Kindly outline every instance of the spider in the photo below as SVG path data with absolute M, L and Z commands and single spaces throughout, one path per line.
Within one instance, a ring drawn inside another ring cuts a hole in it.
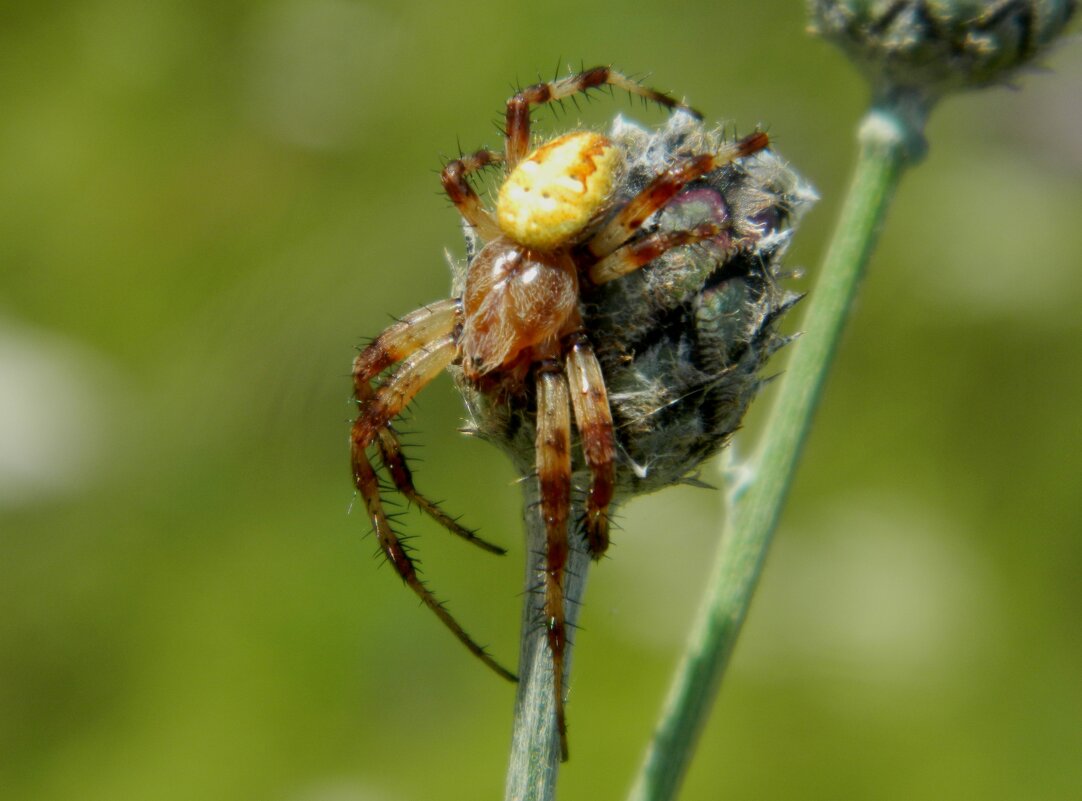
M 458 364 L 465 379 L 482 392 L 500 397 L 531 398 L 536 409 L 535 461 L 547 544 L 541 568 L 546 638 L 552 658 L 556 716 L 562 759 L 568 758 L 563 687 L 567 629 L 563 589 L 572 514 L 572 415 L 589 479 L 582 512 L 582 533 L 591 558 L 599 559 L 609 546 L 609 510 L 616 484 L 616 439 L 604 376 L 583 322 L 582 292 L 637 271 L 671 249 L 708 240 L 724 233 L 717 222 L 701 223 L 687 230 L 640 232 L 640 228 L 690 182 L 769 146 L 768 136 L 761 130 L 713 151 L 678 157 L 622 206 L 613 197 L 625 156 L 604 134 L 577 129 L 531 147 L 530 108 L 603 86 L 619 88 L 665 107 L 700 116 L 684 104 L 604 66 L 520 90 L 507 101 L 504 153 L 484 149 L 448 162 L 441 173 L 443 189 L 483 246 L 470 263 L 461 296 L 439 301 L 412 312 L 382 332 L 355 359 L 352 374 L 359 412 L 350 432 L 353 477 L 383 553 L 403 580 L 472 653 L 505 679 L 517 679 L 474 641 L 419 577 L 415 563 L 383 506 L 380 479 L 369 452 L 377 455 L 396 490 L 451 532 L 495 554 L 505 550 L 476 536 L 417 491 L 391 423 L 423 387 L 447 367 Z M 489 166 L 502 166 L 504 175 L 493 210 L 484 207 L 467 177 Z

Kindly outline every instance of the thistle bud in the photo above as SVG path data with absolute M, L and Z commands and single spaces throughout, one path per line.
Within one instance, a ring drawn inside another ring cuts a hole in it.
M 725 166 L 688 185 L 642 227 L 645 235 L 657 230 L 688 230 L 705 223 L 716 224 L 721 233 L 708 241 L 672 249 L 642 269 L 602 285 L 583 289 L 584 328 L 601 363 L 617 434 L 617 485 L 624 497 L 691 479 L 700 465 L 726 445 L 764 381 L 761 371 L 768 357 L 789 340 L 776 331 L 779 319 L 800 297 L 782 286 L 786 274 L 779 263 L 799 220 L 816 196 L 776 153 L 768 149 Z M 687 113 L 675 113 L 661 130 L 650 131 L 617 117 L 609 135 L 625 163 L 614 189 L 612 212 L 643 189 L 649 181 L 682 156 L 718 152 L 723 138 Z M 532 472 L 534 461 L 534 406 L 529 394 L 521 404 L 490 398 L 465 380 L 458 380 L 472 419 L 468 430 L 505 448 L 523 473 Z M 577 487 L 588 483 L 582 463 L 575 463 Z M 476 253 L 478 244 L 467 227 L 468 260 Z M 456 294 L 460 291 L 465 269 L 461 264 L 456 271 Z
M 930 101 L 949 91 L 1008 82 L 1018 68 L 1030 62 L 1060 34 L 1076 8 L 1077 0 L 808 0 L 810 31 L 834 42 L 869 75 L 879 95 L 915 90 Z

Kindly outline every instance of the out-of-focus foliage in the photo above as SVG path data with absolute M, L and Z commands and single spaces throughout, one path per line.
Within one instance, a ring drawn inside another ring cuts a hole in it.
M 746 132 L 759 122 L 822 194 L 789 259 L 813 269 L 845 182 L 866 88 L 840 54 L 805 35 L 799 4 L 401 4 L 399 8 L 341 0 L 213 4 L 95 0 L 85 3 L 7 3 L 0 18 L 0 795 L 31 801 L 70 799 L 478 799 L 500 795 L 513 690 L 489 676 L 371 555 L 376 547 L 351 499 L 346 446 L 351 348 L 401 314 L 448 291 L 443 248 L 462 254 L 456 214 L 436 193 L 439 154 L 499 141 L 491 124 L 512 82 L 551 72 L 558 57 L 653 72 L 651 81 Z M 929 158 L 903 184 L 845 342 L 730 679 L 684 797 L 1068 798 L 1082 785 L 1082 581 L 1081 273 L 1082 229 L 1082 50 L 1069 43 L 1046 58 L 1052 73 L 1020 76 L 1023 92 L 992 91 L 951 99 L 931 118 Z M 718 494 L 688 487 L 635 502 L 592 581 L 579 635 L 572 694 L 575 754 L 564 775 L 563 799 L 617 798 L 642 752 L 697 596 L 716 527 Z M 462 409 L 445 379 L 421 397 L 412 420 L 422 486 L 513 552 L 502 561 L 455 542 L 410 511 L 428 578 L 469 628 L 505 659 L 515 653 L 523 557 L 514 476 L 498 452 L 455 435 Z M 629 105 L 600 98 L 581 112 L 594 125 Z

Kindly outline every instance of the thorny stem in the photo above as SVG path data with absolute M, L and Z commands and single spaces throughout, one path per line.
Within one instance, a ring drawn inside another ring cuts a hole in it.
M 554 798 L 560 760 L 560 747 L 556 721 L 552 675 L 553 663 L 544 626 L 544 593 L 532 590 L 540 584 L 547 535 L 542 516 L 538 513 L 539 493 L 536 479 L 523 481 L 523 502 L 527 547 L 526 569 L 519 662 L 519 678 L 515 706 L 511 754 L 505 789 L 505 801 L 550 801 Z M 572 633 L 566 644 L 564 660 L 565 688 L 570 671 L 575 626 L 583 597 L 590 560 L 586 550 L 573 544 L 569 554 L 564 586 L 567 629 Z
M 918 98 L 907 97 L 873 108 L 865 117 L 859 131 L 860 148 L 855 173 L 805 318 L 803 335 L 796 345 L 754 461 L 753 482 L 743 493 L 733 493 L 708 590 L 652 742 L 631 795 L 632 801 L 670 801 L 675 797 L 724 674 L 758 579 L 837 343 L 889 202 L 905 167 L 919 158 L 923 144 L 920 133 L 928 106 Z

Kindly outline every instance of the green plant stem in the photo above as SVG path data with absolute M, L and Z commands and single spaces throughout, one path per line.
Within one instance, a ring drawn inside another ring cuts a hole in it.
M 544 568 L 535 561 L 545 552 L 547 541 L 545 525 L 537 508 L 539 500 L 537 481 L 532 479 L 523 482 L 523 507 L 527 546 L 526 572 L 520 645 L 519 674 L 514 716 L 511 754 L 505 789 L 505 801 L 550 801 L 554 800 L 560 760 L 560 746 L 554 705 L 555 697 L 552 678 L 553 664 L 544 625 L 544 593 L 530 590 L 539 585 Z M 564 583 L 567 630 L 574 632 L 585 588 L 590 560 L 584 549 L 573 547 L 569 554 Z M 565 646 L 564 685 L 568 685 L 573 647 L 573 635 Z
M 862 274 L 894 190 L 906 165 L 918 151 L 925 108 L 922 104 L 896 105 L 871 110 L 861 125 L 859 154 L 855 173 L 804 322 L 804 333 L 797 343 L 754 462 L 753 481 L 743 494 L 733 496 L 705 600 L 657 729 L 631 795 L 632 801 L 669 801 L 675 797 L 716 694 L 748 608 L 804 442 L 821 389 Z

